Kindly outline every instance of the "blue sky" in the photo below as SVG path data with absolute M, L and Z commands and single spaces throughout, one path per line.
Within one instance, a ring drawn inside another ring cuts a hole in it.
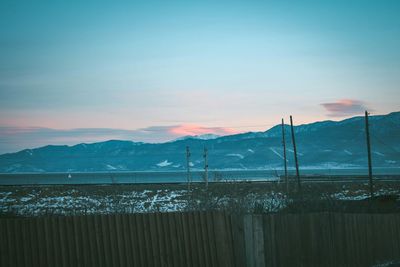
M 1 1 L 0 8 L 0 153 L 47 144 L 69 144 L 119 138 L 156 142 L 164 141 L 187 133 L 200 134 L 206 131 L 222 134 L 237 132 L 265 130 L 292 114 L 297 124 L 328 119 L 338 119 L 361 114 L 365 108 L 377 115 L 399 110 L 400 58 L 400 2 L 395 0 L 339 0 L 332 1 L 107 1 Z M 43 133 L 44 129 L 58 133 L 53 139 Z M 142 135 L 143 129 L 151 129 L 150 133 Z

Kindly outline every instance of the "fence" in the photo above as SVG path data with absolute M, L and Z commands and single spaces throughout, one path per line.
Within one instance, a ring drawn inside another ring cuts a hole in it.
M 0 266 L 370 266 L 379 262 L 400 260 L 400 214 L 350 214 L 328 213 L 258 215 L 230 215 L 219 212 L 194 212 L 190 213 L 167 213 L 77 216 L 34 218 L 0 218 Z

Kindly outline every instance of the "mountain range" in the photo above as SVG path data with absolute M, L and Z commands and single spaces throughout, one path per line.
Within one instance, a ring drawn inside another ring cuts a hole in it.
M 191 152 L 190 165 L 193 169 L 202 169 L 204 165 L 203 151 L 206 146 L 208 150 L 208 161 L 210 169 L 282 169 L 283 163 L 282 130 L 281 125 L 277 125 L 264 132 L 251 132 L 220 137 L 212 135 L 185 137 L 170 142 L 153 144 L 129 141 L 113 140 L 89 144 L 84 143 L 72 146 L 60 145 L 50 145 L 34 149 L 26 149 L 19 152 L 0 155 L 0 172 L 5 173 L 32 172 L 80 172 L 103 171 L 157 171 L 186 170 L 186 147 L 189 146 Z M 303 168 L 363 168 L 367 166 L 367 153 L 364 117 L 354 117 L 340 121 L 324 121 L 301 125 L 294 127 L 298 154 L 299 165 Z M 369 116 L 372 153 L 372 159 L 374 167 L 400 167 L 400 112 L 393 112 L 388 115 Z M 288 167 L 294 167 L 290 126 L 285 124 L 285 133 Z

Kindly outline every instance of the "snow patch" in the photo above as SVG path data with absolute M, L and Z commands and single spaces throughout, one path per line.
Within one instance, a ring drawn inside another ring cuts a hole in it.
M 384 154 L 377 151 L 373 151 L 374 154 L 381 156 L 386 156 Z
M 157 164 L 156 165 L 160 167 L 165 167 L 169 166 L 173 164 L 173 162 L 168 162 L 168 160 L 165 160 Z
M 226 154 L 226 156 L 237 157 L 241 159 L 244 159 L 244 156 L 240 154 L 232 153 L 230 154 Z
M 288 148 L 287 150 L 292 153 L 294 153 L 294 150 Z M 301 156 L 305 155 L 304 154 L 297 151 L 297 154 Z
M 280 154 L 273 148 L 270 148 L 271 151 L 275 154 L 282 159 L 284 159 L 284 157 Z
M 116 170 L 117 168 L 109 164 L 106 164 L 106 168 L 109 170 Z
M 349 155 L 353 155 L 353 153 L 348 150 L 345 149 L 344 152 Z

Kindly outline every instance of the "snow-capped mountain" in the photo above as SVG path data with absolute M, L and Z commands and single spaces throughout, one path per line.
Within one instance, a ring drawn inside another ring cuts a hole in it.
M 221 136 L 214 134 L 208 133 L 210 134 L 194 135 L 189 135 L 178 138 L 173 141 L 178 141 L 187 139 L 191 139 L 208 140 L 215 139 L 221 137 Z
M 281 126 L 277 125 L 264 132 L 253 132 L 220 137 L 211 135 L 191 137 L 160 144 L 149 144 L 115 140 L 90 144 L 81 144 L 73 146 L 47 146 L 35 149 L 27 149 L 20 152 L 0 155 L 0 172 L 54 172 L 77 171 L 113 171 L 136 170 L 184 170 L 186 163 L 186 146 L 190 146 L 191 154 L 191 165 L 194 170 L 203 168 L 203 148 L 208 147 L 209 163 L 210 169 L 238 169 L 281 168 L 283 164 L 282 153 Z M 329 168 L 342 167 L 367 167 L 366 145 L 364 117 L 355 117 L 341 121 L 327 121 L 295 126 L 299 163 L 302 168 L 313 167 Z M 372 160 L 375 167 L 400 167 L 400 112 L 396 112 L 386 115 L 370 116 L 370 126 L 372 153 Z M 285 125 L 286 134 L 288 161 L 289 166 L 293 166 L 293 153 L 291 140 L 290 127 Z

